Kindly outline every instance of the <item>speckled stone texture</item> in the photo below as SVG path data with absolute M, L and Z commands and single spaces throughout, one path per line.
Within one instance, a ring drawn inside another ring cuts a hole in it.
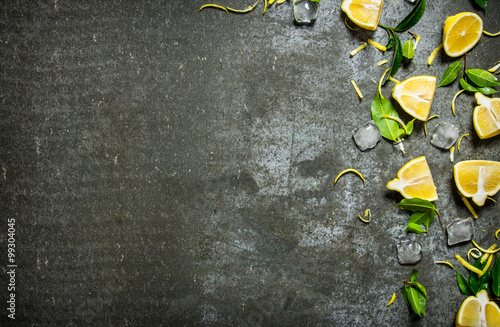
M 16 218 L 17 314 L 15 323 L 1 309 L 0 326 L 454 326 L 454 317 L 464 297 L 459 291 L 453 269 L 433 262 L 444 259 L 456 263 L 455 253 L 465 256 L 470 244 L 448 247 L 446 235 L 436 218 L 428 234 L 407 234 L 404 229 L 411 213 L 393 207 L 402 197 L 385 187 L 405 162 L 425 154 L 440 196 L 437 202 L 445 227 L 452 220 L 471 216 L 455 189 L 449 152 L 432 147 L 420 121 L 406 141 L 404 154 L 384 139 L 364 153 L 353 143 L 352 132 L 371 118 L 370 106 L 385 66 L 377 67 L 379 60 L 392 58 L 392 51 L 382 52 L 370 45 L 352 58 L 348 54 L 369 37 L 385 45 L 388 35 L 380 28 L 373 32 L 346 28 L 339 1 L 322 1 L 318 19 L 313 27 L 293 25 L 290 2 L 264 9 L 263 0 L 251 14 L 239 15 L 213 9 L 197 10 L 208 1 L 82 1 L 2 1 L 0 5 L 0 111 L 0 301 L 7 303 L 7 218 Z M 425 61 L 440 42 L 444 18 L 466 10 L 483 14 L 467 0 L 429 1 L 423 20 L 410 30 L 422 36 L 414 60 L 404 63 L 395 77 L 401 80 L 417 75 L 440 76 L 453 60 L 441 52 L 429 68 Z M 454 162 L 470 159 L 500 160 L 500 137 L 480 141 L 473 128 L 472 112 L 476 102 L 472 94 L 460 94 L 453 117 L 450 103 L 459 85 L 437 88 L 430 115 L 440 115 L 426 125 L 430 132 L 438 122 L 449 121 L 471 136 L 464 138 Z M 419 280 L 428 290 L 427 316 L 419 319 L 410 313 L 399 290 L 414 268 L 419 269 Z M 493 232 L 499 228 L 498 204 L 488 201 L 474 221 L 477 243 L 488 247 L 495 242 Z M 500 38 L 484 37 L 466 58 L 469 68 L 489 68 L 499 60 Z M 412 266 L 399 265 L 395 245 L 404 239 L 422 243 L 422 261 Z M 407 0 L 386 0 L 380 23 L 394 27 L 414 6 Z M 483 24 L 490 33 L 500 31 L 500 1 L 491 1 Z M 346 174 L 333 184 L 338 172 L 353 167 L 366 177 L 365 185 L 355 174 Z M 248 6 L 249 1 L 219 0 L 220 4 L 241 8 Z M 368 208 L 372 211 L 372 223 L 364 223 L 357 217 Z M 360 101 L 349 80 L 354 80 L 365 96 Z M 390 82 L 381 90 L 388 99 L 394 83 Z M 394 102 L 404 122 L 411 118 Z M 398 295 L 393 306 L 385 307 L 394 292 Z M 403 43 L 410 36 L 400 33 Z

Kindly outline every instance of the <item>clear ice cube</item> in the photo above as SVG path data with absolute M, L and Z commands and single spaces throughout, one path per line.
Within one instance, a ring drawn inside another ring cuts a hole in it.
M 319 1 L 305 0 L 294 0 L 293 6 L 293 10 L 294 18 L 295 22 L 299 24 L 312 24 L 316 19 L 318 14 L 319 8 Z
M 353 134 L 353 138 L 358 148 L 362 151 L 373 148 L 381 140 L 381 135 L 378 128 L 373 120 L 360 126 Z
M 418 262 L 422 259 L 421 248 L 421 244 L 416 241 L 407 240 L 397 243 L 397 252 L 398 260 L 400 264 L 405 265 L 414 264 Z
M 447 229 L 448 241 L 448 245 L 452 245 L 464 242 L 467 242 L 473 239 L 474 234 L 474 230 L 472 218 L 462 219 L 458 218 L 448 224 Z
M 440 122 L 435 128 L 431 137 L 430 143 L 435 146 L 439 148 L 445 149 L 449 149 L 453 146 L 459 137 L 459 128 L 451 123 L 445 122 Z

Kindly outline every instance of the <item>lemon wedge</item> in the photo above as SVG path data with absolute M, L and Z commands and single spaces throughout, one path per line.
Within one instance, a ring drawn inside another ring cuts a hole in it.
M 451 57 L 457 57 L 464 54 L 475 46 L 479 41 L 482 35 L 483 29 L 483 21 L 477 14 L 469 12 L 463 12 L 454 16 L 448 17 L 445 21 L 443 29 L 443 47 L 447 55 Z
M 489 301 L 487 290 L 482 290 L 475 296 L 470 296 L 465 299 L 460 307 L 456 317 L 455 326 L 458 327 L 463 327 L 467 326 L 471 327 L 475 326 L 488 327 L 500 326 L 500 309 L 495 302 Z
M 500 190 L 500 162 L 483 160 L 469 160 L 467 161 L 462 161 L 454 165 L 454 180 L 459 191 L 463 196 L 472 198 L 473 202 L 479 206 L 483 206 L 488 196 L 492 196 Z
M 476 91 L 475 96 L 478 104 L 479 105 L 475 107 L 473 115 L 473 121 L 475 129 L 479 137 L 482 139 L 490 138 L 500 134 L 500 98 L 490 98 Z
M 434 201 L 438 199 L 436 188 L 433 180 L 432 175 L 425 157 L 423 156 L 412 160 L 407 163 L 398 171 L 396 180 L 394 179 L 387 183 L 387 189 L 394 190 L 399 192 L 406 198 L 418 198 L 430 201 Z
M 426 120 L 429 114 L 431 107 L 436 87 L 436 77 L 430 76 L 416 76 L 395 84 L 393 89 L 392 96 L 401 106 L 405 111 L 413 117 L 424 122 Z
M 361 27 L 370 30 L 375 30 L 378 24 L 380 17 L 382 7 L 383 3 L 383 0 L 344 0 L 342 4 L 341 8 L 346 14 L 352 22 Z

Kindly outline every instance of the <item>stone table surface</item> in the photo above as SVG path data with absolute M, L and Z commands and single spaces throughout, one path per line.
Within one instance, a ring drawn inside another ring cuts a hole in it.
M 436 203 L 445 225 L 458 217 L 471 217 L 452 181 L 455 162 L 472 159 L 500 160 L 500 137 L 480 141 L 473 127 L 472 112 L 477 102 L 469 92 L 458 96 L 455 117 L 450 109 L 453 96 L 460 88 L 458 82 L 436 90 L 430 115 L 440 115 L 427 124 L 430 131 L 439 122 L 451 122 L 470 135 L 464 138 L 452 164 L 448 151 L 432 147 L 420 121 L 405 142 L 405 154 L 383 139 L 371 150 L 362 152 L 354 144 L 351 133 L 371 118 L 370 107 L 380 77 L 388 65 L 376 66 L 379 61 L 392 58 L 392 51 L 382 52 L 370 46 L 351 58 L 348 53 L 369 37 L 385 45 L 388 36 L 380 27 L 374 32 L 346 27 L 340 1 L 322 1 L 318 19 L 312 27 L 293 25 L 290 2 L 271 6 L 263 16 L 263 1 L 250 14 L 242 15 L 211 9 L 198 10 L 207 1 L 82 1 L 2 1 L 0 5 L 0 118 L 0 230 L 2 326 L 454 326 L 454 317 L 464 297 L 457 286 L 455 271 L 433 261 L 448 260 L 466 274 L 453 255 L 465 255 L 471 244 L 450 246 L 436 218 L 428 233 L 417 235 L 404 231 L 410 213 L 393 207 L 403 197 L 385 188 L 403 164 L 419 156 L 426 156 L 440 197 Z M 444 18 L 466 10 L 479 13 L 488 32 L 500 31 L 500 1 L 489 1 L 486 16 L 468 0 L 429 1 L 423 18 L 410 30 L 422 36 L 413 61 L 405 61 L 395 78 L 401 80 L 418 75 L 440 76 L 454 60 L 441 52 L 430 67 L 425 61 L 441 41 Z M 419 280 L 428 290 L 427 316 L 419 318 L 409 312 L 401 293 L 402 279 L 408 279 L 414 267 L 419 270 Z M 485 206 L 476 208 L 480 218 L 474 221 L 477 243 L 489 247 L 499 226 L 498 205 L 489 200 Z M 488 69 L 500 59 L 500 38 L 483 37 L 467 57 L 467 67 Z M 15 218 L 16 320 L 8 319 L 7 220 Z M 404 0 L 385 0 L 380 23 L 394 27 L 414 6 Z M 401 240 L 415 240 L 422 244 L 422 261 L 415 265 L 399 265 L 395 247 Z M 366 179 L 365 184 L 354 174 L 346 174 L 334 185 L 335 176 L 346 168 L 358 169 Z M 222 0 L 217 3 L 243 9 L 250 2 Z M 365 225 L 357 216 L 370 208 L 373 221 Z M 349 81 L 354 80 L 365 96 L 360 101 Z M 389 98 L 393 85 L 390 81 L 381 90 Z M 402 120 L 411 118 L 395 103 Z M 394 305 L 385 307 L 394 292 L 397 296 Z M 404 42 L 409 34 L 399 34 Z

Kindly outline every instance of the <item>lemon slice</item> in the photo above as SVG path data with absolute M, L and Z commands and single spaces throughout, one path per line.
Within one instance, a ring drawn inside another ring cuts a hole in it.
M 477 14 L 469 12 L 464 12 L 447 18 L 444 24 L 443 31 L 443 46 L 447 55 L 451 57 L 457 57 L 462 55 L 474 47 L 480 39 L 483 31 L 483 21 Z
M 418 198 L 430 201 L 434 201 L 438 199 L 436 188 L 433 180 L 432 175 L 425 157 L 423 156 L 412 160 L 407 163 L 398 171 L 396 180 L 394 179 L 387 183 L 387 189 L 394 190 L 400 192 L 406 199 L 414 198 Z
M 375 30 L 378 24 L 383 3 L 383 0 L 344 0 L 341 7 L 342 9 L 347 15 L 352 22 L 361 27 L 370 30 Z
M 463 302 L 457 314 L 455 324 L 456 327 L 462 327 L 469 326 L 467 327 L 480 326 L 489 327 L 500 326 L 500 309 L 497 304 L 489 300 L 488 295 L 486 290 L 482 290 L 475 296 L 468 296 Z
M 500 162 L 483 160 L 470 160 L 466 161 L 462 161 L 454 165 L 454 179 L 458 189 L 461 194 L 466 197 L 472 197 L 472 200 L 479 206 L 484 205 L 486 198 L 495 194 L 500 190 Z
M 419 120 L 425 121 L 429 114 L 433 99 L 436 87 L 436 77 L 430 76 L 416 76 L 395 84 L 393 89 L 392 96 L 401 106 L 405 111 L 413 117 Z
M 479 105 L 475 107 L 473 115 L 473 121 L 475 129 L 479 137 L 482 139 L 490 138 L 499 134 L 500 134 L 500 98 L 490 98 L 476 91 L 475 97 Z

